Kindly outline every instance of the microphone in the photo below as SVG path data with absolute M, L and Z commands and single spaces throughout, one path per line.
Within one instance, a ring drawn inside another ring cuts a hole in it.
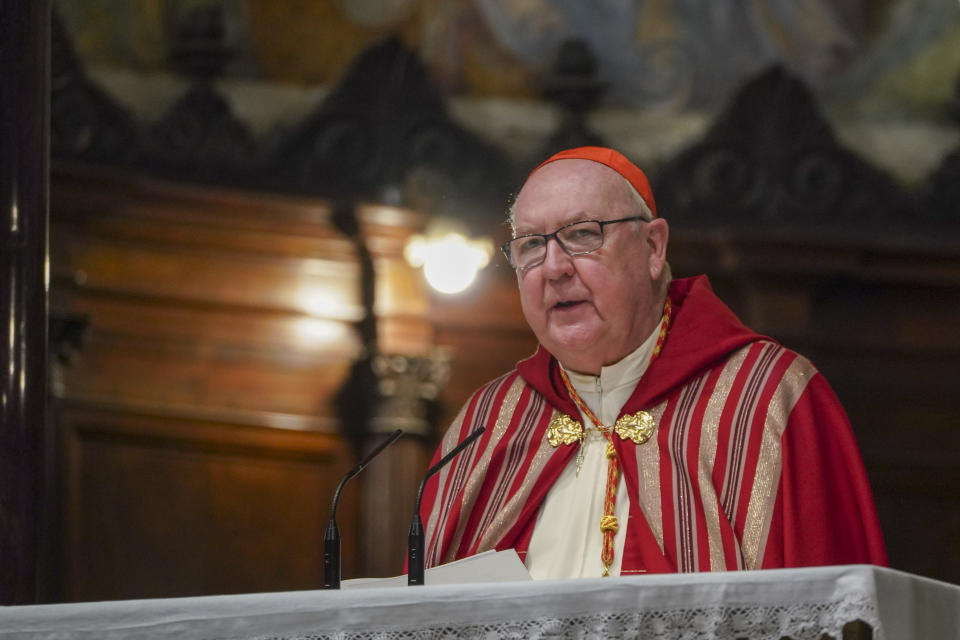
M 335 517 L 336 509 L 342 489 L 348 480 L 358 474 L 378 455 L 388 446 L 398 439 L 404 432 L 398 428 L 386 437 L 352 469 L 344 475 L 335 491 L 330 509 L 328 522 L 324 540 L 324 589 L 340 589 L 341 575 L 341 540 Z
M 444 456 L 428 470 L 420 485 L 416 499 L 413 517 L 409 533 L 408 544 L 408 585 L 424 585 L 424 547 L 425 546 L 423 525 L 420 513 L 420 508 L 422 496 L 427 480 L 448 463 L 485 431 L 485 427 L 481 426 L 470 434 L 453 449 Z

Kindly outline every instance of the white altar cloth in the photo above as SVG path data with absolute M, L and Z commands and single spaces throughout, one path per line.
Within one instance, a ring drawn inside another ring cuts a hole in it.
M 45 638 L 63 640 L 168 638 L 238 640 L 319 640 L 329 638 L 618 638 L 682 639 L 727 638 L 817 640 L 825 633 L 840 639 L 843 625 L 859 618 L 873 627 L 873 638 L 894 640 L 960 638 L 960 587 L 888 569 L 860 565 L 836 567 L 719 573 L 656 575 L 576 580 L 448 585 L 332 591 L 313 591 L 8 607 L 0 607 L 0 640 Z

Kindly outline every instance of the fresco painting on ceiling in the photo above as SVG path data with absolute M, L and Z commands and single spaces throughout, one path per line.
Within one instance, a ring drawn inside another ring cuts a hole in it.
M 879 78 L 894 75 L 926 50 L 947 38 L 960 45 L 960 14 L 957 4 L 931 0 L 595 0 L 412 0 L 227 0 L 221 4 L 234 56 L 226 73 L 239 78 L 309 85 L 335 84 L 355 55 L 374 42 L 397 32 L 417 49 L 446 95 L 535 97 L 539 78 L 545 73 L 560 42 L 573 35 L 587 40 L 598 58 L 602 79 L 608 86 L 607 104 L 646 108 L 697 109 L 716 107 L 747 77 L 779 60 L 801 75 L 824 100 L 849 101 L 869 96 Z M 165 63 L 165 37 L 181 15 L 210 0 L 56 0 L 57 7 L 88 63 L 130 68 L 144 72 L 163 70 Z M 941 58 L 942 76 L 952 78 L 957 69 Z

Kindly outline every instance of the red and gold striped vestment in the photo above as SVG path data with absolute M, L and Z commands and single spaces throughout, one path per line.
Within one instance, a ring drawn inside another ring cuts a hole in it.
M 675 316 L 663 351 L 641 379 L 620 415 L 646 410 L 656 421 L 655 435 L 642 445 L 614 437 L 630 501 L 622 573 L 728 570 L 861 563 L 886 565 L 886 556 L 870 489 L 846 415 L 824 378 L 807 359 L 747 329 L 712 292 L 705 276 L 674 281 L 669 288 Z M 551 446 L 544 434 L 558 413 L 581 418 L 561 381 L 556 361 L 542 348 L 512 371 L 475 391 L 447 432 L 435 460 L 480 425 L 488 426 L 484 436 L 428 482 L 422 505 L 427 540 L 426 563 L 430 567 L 490 549 L 515 548 L 523 559 L 542 503 L 557 476 L 575 454 L 578 444 Z M 572 506 L 570 518 L 585 517 Z

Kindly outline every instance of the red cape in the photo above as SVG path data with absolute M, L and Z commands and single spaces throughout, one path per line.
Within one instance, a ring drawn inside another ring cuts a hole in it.
M 886 555 L 870 491 L 847 417 L 824 379 L 805 359 L 745 327 L 713 293 L 705 277 L 673 281 L 669 290 L 674 316 L 663 350 L 640 381 L 620 415 L 647 409 L 658 418 L 656 437 L 642 447 L 614 438 L 631 502 L 622 573 L 659 572 L 861 563 L 886 564 Z M 541 346 L 533 356 L 519 363 L 517 369 L 484 386 L 471 397 L 448 432 L 435 460 L 482 423 L 488 427 L 482 438 L 427 484 L 422 505 L 426 525 L 428 566 L 493 548 L 514 548 L 524 557 L 542 501 L 577 446 L 548 447 L 543 434 L 558 412 L 579 419 L 579 412 L 563 387 L 556 360 Z

